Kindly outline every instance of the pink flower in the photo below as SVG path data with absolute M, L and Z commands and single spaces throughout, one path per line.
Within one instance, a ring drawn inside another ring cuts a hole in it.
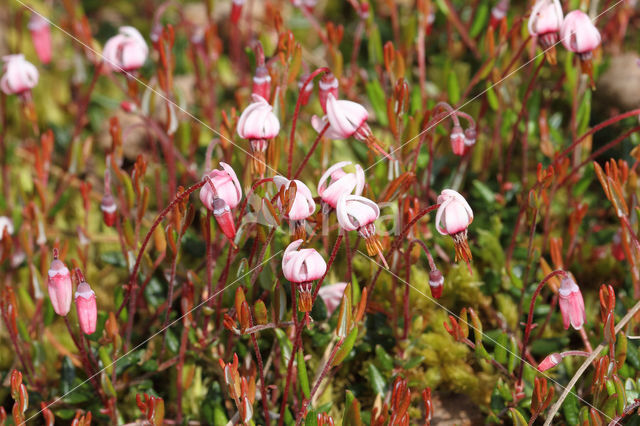
M 303 312 L 309 312 L 312 307 L 312 297 L 311 293 L 312 287 L 312 281 L 319 279 L 324 276 L 327 268 L 326 262 L 323 258 L 316 250 L 311 248 L 298 250 L 304 240 L 300 239 L 293 242 L 286 248 L 282 261 L 282 270 L 286 279 L 292 283 L 297 284 L 298 295 L 300 304 L 299 309 Z
M 231 209 L 235 208 L 239 203 L 242 197 L 242 190 L 236 174 L 232 167 L 226 163 L 220 162 L 222 170 L 214 169 L 206 175 L 213 184 L 213 188 L 208 184 L 203 186 L 200 191 L 200 198 L 206 208 L 212 211 L 214 210 L 212 204 L 213 200 L 216 196 L 224 200 Z
M 148 55 L 148 47 L 144 39 L 136 28 L 129 26 L 124 26 L 119 28 L 119 34 L 110 38 L 105 44 L 103 52 L 104 59 L 107 69 L 118 71 L 134 71 L 142 67 L 146 60 Z
M 318 294 L 322 299 L 325 304 L 329 317 L 335 311 L 340 304 L 347 284 L 346 282 L 342 282 L 333 284 L 321 287 L 318 292 Z
M 560 32 L 561 41 L 566 48 L 571 51 L 580 55 L 581 60 L 590 59 L 592 51 L 598 47 L 601 41 L 601 36 L 599 31 L 593 24 L 589 16 L 579 10 L 574 10 L 565 16 Z
M 538 0 L 533 7 L 530 18 L 528 22 L 528 27 L 529 33 L 533 36 L 542 37 L 548 34 L 554 35 L 554 40 L 546 39 L 542 47 L 547 48 L 557 42 L 557 34 L 560 30 L 563 22 L 563 13 L 559 0 Z
M 213 212 L 213 215 L 225 236 L 233 243 L 236 233 L 236 229 L 231 210 L 238 205 L 242 197 L 242 192 L 240 184 L 234 170 L 227 163 L 219 162 L 223 170 L 214 169 L 203 178 L 208 182 L 200 189 L 200 198 L 207 209 Z
M 456 191 L 449 189 L 444 189 L 438 197 L 437 202 L 441 204 L 437 211 L 435 220 L 436 228 L 441 235 L 450 235 L 454 240 L 456 251 L 456 259 L 461 259 L 468 263 L 472 258 L 467 241 L 467 229 L 473 220 L 473 211 L 465 199 Z
M 584 323 L 586 318 L 583 298 L 580 289 L 571 276 L 567 274 L 561 281 L 561 285 L 558 291 L 559 297 L 559 306 L 563 320 L 564 328 L 568 329 L 570 325 L 577 330 L 581 329 Z
M 326 110 L 327 114 L 321 118 L 314 116 L 312 118 L 312 125 L 319 134 L 329 122 L 329 127 L 325 133 L 324 136 L 330 139 L 345 139 L 352 136 L 358 140 L 366 143 L 372 149 L 390 158 L 372 134 L 371 130 L 366 122 L 368 118 L 368 112 L 363 106 L 355 102 L 344 100 L 337 100 L 331 92 L 327 93 Z
M 538 371 L 543 372 L 558 365 L 562 360 L 563 358 L 561 354 L 557 353 L 553 353 L 549 355 L 543 360 L 543 361 L 539 363 L 538 367 Z
M 338 93 L 339 83 L 337 79 L 333 73 L 329 72 L 322 76 L 319 82 L 319 90 L 318 95 L 321 106 L 326 115 L 327 111 L 327 105 L 328 95 L 331 94 L 334 98 L 338 98 Z
M 89 285 L 83 280 L 78 286 L 75 294 L 75 298 L 78 318 L 81 330 L 88 335 L 92 334 L 96 331 L 97 315 L 97 310 L 96 297 L 94 292 Z
M 358 195 L 342 195 L 339 199 L 336 206 L 336 213 L 339 224 L 342 229 L 346 231 L 350 231 L 357 230 L 360 236 L 364 238 L 369 256 L 378 254 L 386 267 L 388 267 L 387 263 L 382 253 L 382 246 L 375 233 L 376 230 L 374 222 L 379 217 L 380 213 L 379 207 L 374 201 Z
M 39 74 L 37 68 L 32 64 L 26 60 L 22 54 L 15 54 L 2 57 L 4 64 L 3 71 L 3 75 L 0 79 L 0 89 L 7 95 L 15 94 L 19 95 L 29 91 L 38 84 Z
M 269 141 L 278 135 L 280 128 L 280 124 L 276 115 L 272 112 L 273 108 L 264 98 L 256 94 L 252 94 L 253 102 L 242 112 L 237 125 L 237 133 L 241 137 L 249 140 L 252 153 L 252 165 L 254 172 L 264 177 L 265 167 L 265 152 Z
M 36 53 L 39 59 L 42 63 L 47 64 L 51 61 L 52 52 L 51 31 L 49 22 L 37 13 L 33 13 L 30 18 L 28 25 Z
M 72 298 L 72 283 L 70 273 L 68 269 L 63 262 L 58 259 L 57 252 L 54 251 L 54 259 L 51 264 L 48 273 L 48 291 L 54 311 L 59 315 L 66 316 L 70 310 Z
M 276 115 L 272 112 L 273 107 L 262 97 L 253 93 L 252 98 L 253 102 L 247 106 L 240 116 L 237 126 L 237 132 L 240 137 L 251 140 L 268 139 L 273 139 L 279 132 L 280 128 L 280 124 Z
M 291 204 L 289 211 L 285 213 L 285 218 L 292 220 L 303 220 L 312 215 L 315 210 L 315 204 L 310 189 L 302 182 L 298 180 L 294 180 L 296 187 L 296 193 L 295 198 Z M 285 192 L 288 189 L 292 181 L 282 176 L 275 176 L 273 180 L 279 192 L 284 187 Z
M 335 164 L 325 171 L 318 184 L 317 191 L 323 202 L 334 208 L 336 207 L 338 200 L 341 196 L 350 194 L 361 195 L 364 188 L 365 180 L 364 172 L 361 166 L 357 164 L 355 166 L 355 172 L 345 172 L 343 168 L 353 163 L 350 161 L 343 161 Z

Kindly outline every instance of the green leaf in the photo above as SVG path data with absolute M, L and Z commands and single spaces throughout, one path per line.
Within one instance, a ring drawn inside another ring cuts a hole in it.
M 579 425 L 579 408 L 578 401 L 575 395 L 575 390 L 572 388 L 571 392 L 567 396 L 562 406 L 563 413 L 566 421 L 569 425 Z
M 528 424 L 521 412 L 519 411 L 515 408 L 510 408 L 510 413 L 513 421 L 513 425 L 516 426 L 527 426 Z
M 500 334 L 496 340 L 496 344 L 494 352 L 494 357 L 497 362 L 501 364 L 506 364 L 507 360 L 507 350 L 508 338 L 507 334 L 503 332 L 504 333 L 500 333 Z
M 333 362 L 331 366 L 335 366 L 341 363 L 351 351 L 355 343 L 357 336 L 358 332 L 358 328 L 354 327 L 337 352 Z
M 456 105 L 459 101 L 461 96 L 459 82 L 456 73 L 450 70 L 448 74 L 447 85 L 447 90 L 449 98 L 449 104 Z
M 345 288 L 339 310 L 338 319 L 336 329 L 336 335 L 340 338 L 346 338 L 352 325 L 352 310 L 351 287 L 350 282 Z
M 169 329 L 168 329 L 164 332 L 166 332 L 166 338 L 167 348 L 171 351 L 175 353 L 177 353 L 179 349 L 179 341 L 175 334 Z
M 378 345 L 375 348 L 377 364 L 381 370 L 386 372 L 392 370 L 394 366 L 393 359 L 384 349 L 382 346 Z
M 310 391 L 308 378 L 306 366 L 304 359 L 304 355 L 302 349 L 299 349 L 296 355 L 296 359 L 298 374 L 298 378 L 300 386 L 305 398 L 308 399 L 310 398 Z
M 368 378 L 374 392 L 378 395 L 384 395 L 386 386 L 384 379 L 379 371 L 372 362 L 368 367 Z
M 476 14 L 470 30 L 468 35 L 472 38 L 476 38 L 486 26 L 489 16 L 490 6 L 488 2 L 482 2 L 477 6 L 476 10 Z
M 351 391 L 347 390 L 346 394 L 346 398 L 345 407 L 343 418 L 343 426 L 361 426 L 362 424 L 360 408 L 360 404 Z
M 374 80 L 367 82 L 365 86 L 368 97 L 374 110 L 375 115 L 378 122 L 383 126 L 388 126 L 388 120 L 386 112 L 386 103 L 384 90 L 377 79 Z
M 292 350 L 293 346 L 291 342 L 287 337 L 285 333 L 280 329 L 275 329 L 276 336 L 281 348 L 283 355 L 283 360 L 285 364 L 288 363 Z

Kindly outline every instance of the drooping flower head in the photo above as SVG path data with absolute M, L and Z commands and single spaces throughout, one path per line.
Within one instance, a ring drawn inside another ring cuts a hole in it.
M 579 287 L 569 273 L 562 278 L 560 287 L 558 291 L 559 298 L 558 302 L 563 320 L 564 329 L 568 329 L 570 325 L 577 330 L 581 329 L 584 324 L 586 318 L 583 297 Z
M 119 33 L 108 40 L 104 46 L 103 53 L 105 64 L 108 70 L 129 72 L 137 70 L 144 65 L 148 55 L 148 47 L 143 37 L 136 28 L 129 26 L 124 26 L 119 28 Z
M 562 26 L 563 20 L 563 13 L 559 0 L 538 0 L 532 9 L 530 18 L 528 22 L 528 29 L 531 36 L 537 37 L 540 45 L 544 50 L 549 61 L 553 66 L 556 62 L 555 51 L 554 45 L 558 42 L 558 34 Z
M 352 136 L 358 140 L 364 142 L 373 150 L 383 155 L 388 158 L 391 158 L 387 152 L 382 148 L 366 122 L 368 118 L 368 112 L 363 106 L 355 102 L 344 100 L 337 100 L 332 93 L 327 93 L 326 109 L 327 115 L 321 118 L 314 116 L 312 118 L 312 125 L 319 134 L 328 123 L 330 125 L 324 135 L 330 139 L 345 139 Z
M 274 176 L 273 181 L 276 186 L 278 191 L 281 195 L 278 200 L 279 207 L 284 210 L 284 214 L 285 218 L 292 221 L 292 226 L 294 230 L 294 239 L 303 239 L 306 237 L 305 224 L 305 220 L 314 213 L 316 205 L 310 190 L 304 183 L 298 180 L 290 180 L 282 176 Z M 288 191 L 294 181 L 296 190 L 294 200 L 287 200 L 287 206 L 284 201 L 287 197 Z
M 299 308 L 301 312 L 309 312 L 312 307 L 312 282 L 321 278 L 325 274 L 327 267 L 325 260 L 316 250 L 311 248 L 298 249 L 303 242 L 301 239 L 293 242 L 286 248 L 282 261 L 282 270 L 285 277 L 288 281 L 297 285 L 299 300 Z
M 261 96 L 253 94 L 252 97 L 253 102 L 245 108 L 240 117 L 236 129 L 239 136 L 250 141 L 253 170 L 261 176 L 264 176 L 265 168 L 265 153 L 269 140 L 277 136 L 281 127 L 278 118 L 273 112 L 272 106 Z
M 467 241 L 467 229 L 473 220 L 473 211 L 465 199 L 456 191 L 449 189 L 444 189 L 438 197 L 437 201 L 440 205 L 437 211 L 435 222 L 437 231 L 443 235 L 450 235 L 454 240 L 456 252 L 456 260 L 462 259 L 468 264 L 472 257 Z
M 592 67 L 591 58 L 592 60 L 592 52 L 600 45 L 601 37 L 599 30 L 594 25 L 588 15 L 579 10 L 574 10 L 565 16 L 560 33 L 561 40 L 565 48 L 577 54 L 581 61 L 582 73 L 589 75 L 591 82 L 591 86 L 594 87 Z
M 332 72 L 328 72 L 323 75 L 319 82 L 319 88 L 318 95 L 321 106 L 326 115 L 327 111 L 327 101 L 330 93 L 336 100 L 338 96 L 339 83 L 338 80 Z
M 0 80 L 0 89 L 7 95 L 28 95 L 31 89 L 37 85 L 39 77 L 38 71 L 36 67 L 25 59 L 24 55 L 20 54 L 15 54 L 2 57 L 4 63 L 3 70 L 3 74 Z
M 432 296 L 438 300 L 442 295 L 443 288 L 444 284 L 444 278 L 442 274 L 439 269 L 436 269 L 429 272 L 429 284 Z
M 361 195 L 365 184 L 365 177 L 364 172 L 361 166 L 357 164 L 355 166 L 355 172 L 347 172 L 343 169 L 353 163 L 350 161 L 343 161 L 335 164 L 325 171 L 319 181 L 317 189 L 319 195 L 324 203 L 334 208 L 336 207 L 338 200 L 341 196 L 350 194 Z
M 339 225 L 344 231 L 352 231 L 357 230 L 360 236 L 365 239 L 368 254 L 371 256 L 378 254 L 386 267 L 388 268 L 387 263 L 382 253 L 382 246 L 376 234 L 375 222 L 381 214 L 377 203 L 367 198 L 357 195 L 342 195 L 339 199 L 336 208 L 336 213 Z
M 59 315 L 66 316 L 70 310 L 72 298 L 72 283 L 69 270 L 62 261 L 58 259 L 58 254 L 57 250 L 54 250 L 54 259 L 51 264 L 48 273 L 48 291 L 54 311 Z
M 97 310 L 96 297 L 94 292 L 81 274 L 77 273 L 80 277 L 80 283 L 77 288 L 75 294 L 75 298 L 78 318 L 81 330 L 88 335 L 92 334 L 96 331 L 97 315 Z
M 235 208 L 239 203 L 242 197 L 242 190 L 236 174 L 232 167 L 224 162 L 220 162 L 221 169 L 214 169 L 202 178 L 208 181 L 200 190 L 200 199 L 207 209 L 212 212 L 221 229 L 227 238 L 232 242 L 235 237 L 236 231 L 234 221 L 231 213 L 231 209 Z
M 51 28 L 48 21 L 38 13 L 33 13 L 30 18 L 28 25 L 36 53 L 39 59 L 43 64 L 47 64 L 51 61 L 52 53 Z
M 553 353 L 549 355 L 543 360 L 543 361 L 538 364 L 538 371 L 543 372 L 549 369 L 554 367 L 560 363 L 562 361 L 563 357 L 560 353 Z

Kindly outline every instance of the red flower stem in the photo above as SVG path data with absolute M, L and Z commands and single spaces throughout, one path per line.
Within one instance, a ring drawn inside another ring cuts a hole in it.
M 289 143 L 288 160 L 287 177 L 290 178 L 292 170 L 292 159 L 294 144 L 295 130 L 298 117 L 301 106 L 302 94 L 305 90 L 307 85 L 317 76 L 331 71 L 328 67 L 323 67 L 317 69 L 311 73 L 299 90 L 295 109 L 292 121 L 292 126 L 290 134 Z
M 265 425 L 268 426 L 270 425 L 270 419 L 267 401 L 267 394 L 264 373 L 263 361 L 262 358 L 255 333 L 251 333 L 251 340 L 253 345 L 257 363 L 260 380 L 260 385 L 261 401 L 264 413 L 265 421 Z M 250 327 L 254 327 L 253 319 L 253 315 L 250 314 L 249 317 Z
M 287 377 L 284 390 L 282 396 L 278 426 L 282 426 L 284 421 L 284 414 L 287 403 L 288 395 L 293 373 L 293 362 L 301 342 L 301 334 L 307 321 L 309 313 L 305 312 L 305 319 L 302 321 L 297 321 L 297 312 L 295 290 L 295 284 L 292 283 L 293 303 L 293 316 L 296 322 L 295 327 L 296 331 L 293 348 L 291 352 L 287 367 Z
M 116 316 L 118 316 L 129 299 L 128 319 L 124 349 L 125 353 L 129 345 L 135 313 L 137 292 L 137 276 L 143 254 L 152 236 L 155 229 L 176 204 L 189 197 L 190 194 L 202 187 L 206 182 L 206 180 L 201 180 L 176 196 L 172 202 L 162 210 L 155 220 L 147 233 L 139 250 L 134 267 L 130 275 L 128 292 L 121 305 Z
M 320 288 L 322 286 L 323 282 L 329 271 L 337 255 L 338 250 L 343 238 L 341 233 L 336 240 L 329 259 L 327 263 L 327 267 L 324 274 L 318 281 L 313 293 L 312 300 L 312 306 L 315 301 Z
M 640 108 L 638 108 L 618 115 L 608 119 L 600 123 L 589 130 L 581 136 L 576 140 L 568 147 L 554 159 L 551 165 L 555 167 L 563 157 L 567 156 L 576 146 L 585 140 L 591 135 L 606 127 L 611 125 L 626 118 L 640 115 Z
M 447 16 L 449 20 L 455 27 L 463 41 L 474 55 L 476 59 L 480 59 L 481 57 L 475 42 L 470 36 L 465 26 L 460 19 L 451 2 L 451 0 L 444 0 L 448 10 L 449 10 L 449 14 Z
M 640 131 L 640 126 L 637 126 L 624 133 L 617 138 L 601 147 L 590 155 L 590 156 L 571 170 L 557 186 L 562 186 L 581 168 L 588 163 L 592 162 L 592 161 L 603 153 L 610 149 L 624 140 L 632 134 Z
M 440 207 L 440 204 L 434 204 L 424 209 L 417 214 L 403 229 L 398 237 L 394 241 L 389 251 L 388 256 L 391 257 L 394 253 L 402 244 L 405 240 L 406 236 L 414 225 L 427 214 L 436 209 Z M 367 307 L 369 305 L 374 288 L 377 281 L 382 271 L 383 267 L 380 265 L 367 289 L 368 293 L 370 297 L 367 301 Z
M 302 171 L 306 165 L 310 157 L 313 153 L 317 147 L 323 136 L 330 127 L 330 123 L 326 123 L 326 124 L 321 131 L 317 136 L 313 144 L 307 153 L 302 162 L 298 168 L 292 179 L 297 179 Z
M 297 415 L 296 425 L 299 426 L 304 418 L 309 404 L 311 402 L 321 383 L 329 371 L 332 363 L 338 351 L 344 342 L 344 338 L 341 338 L 336 344 L 332 350 L 329 357 L 322 370 L 311 391 L 308 399 L 304 399 L 301 407 Z
M 416 239 L 410 240 L 410 242 L 405 252 L 405 277 L 406 283 L 410 283 L 411 267 L 410 254 L 411 256 L 411 250 L 414 244 L 420 245 L 427 257 L 429 265 L 430 271 L 434 271 L 436 268 L 433 258 L 426 244 L 422 240 Z M 403 302 L 404 321 L 403 330 L 403 339 L 407 339 L 408 335 L 409 323 L 410 318 L 409 305 L 410 288 L 408 284 L 405 287 Z
M 184 234 L 185 229 L 182 229 L 181 228 L 178 239 L 177 237 L 176 251 L 172 260 L 171 269 L 168 285 L 167 305 L 165 313 L 165 317 L 162 328 L 166 329 L 169 323 L 169 318 L 171 310 L 173 304 L 174 292 L 174 285 L 178 259 L 181 247 L 182 238 Z M 167 333 L 163 333 L 163 337 L 161 346 L 160 357 L 158 358 L 162 359 L 164 354 Z
M 517 383 L 521 385 L 524 365 L 524 355 L 526 351 L 531 331 L 532 330 L 533 314 L 535 303 L 538 296 L 545 284 L 552 278 L 559 275 L 567 276 L 566 272 L 562 270 L 557 270 L 550 273 L 546 276 L 543 279 L 538 285 L 532 296 L 529 309 L 527 321 L 524 332 L 524 335 L 522 343 L 522 354 L 517 376 Z M 523 281 L 523 286 L 527 286 L 526 285 Z
M 82 366 L 85 371 L 85 373 L 90 380 L 96 392 L 100 397 L 103 401 L 106 407 L 107 406 L 104 400 L 99 383 L 97 383 L 95 376 L 92 372 L 88 358 L 84 348 L 82 344 L 78 340 L 69 323 L 68 316 L 64 316 L 63 318 L 69 334 L 73 341 L 80 354 Z
M 582 327 L 581 329 L 580 327 L 579 333 L 587 351 L 587 354 L 592 352 L 593 350 L 591 345 L 586 334 L 584 327 Z
M 213 286 L 212 282 L 213 266 L 212 250 L 211 239 L 211 221 L 212 213 L 208 208 L 207 210 L 204 229 L 205 235 L 205 244 L 206 266 L 206 275 L 207 295 L 210 296 L 213 294 Z
M 523 285 L 522 284 L 521 294 L 518 307 L 518 318 L 522 317 L 524 298 L 526 289 L 526 285 L 531 268 L 531 259 L 533 252 L 533 243 L 535 235 L 536 225 L 538 214 L 538 208 L 533 208 L 533 215 L 530 230 L 529 237 L 527 255 L 527 261 L 522 281 Z

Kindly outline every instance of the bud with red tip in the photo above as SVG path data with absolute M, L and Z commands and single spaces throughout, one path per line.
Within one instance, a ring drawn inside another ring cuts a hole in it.
M 473 211 L 465 199 L 456 191 L 449 189 L 444 189 L 438 197 L 437 201 L 440 205 L 437 211 L 435 220 L 436 228 L 441 235 L 450 235 L 454 240 L 456 255 L 456 260 L 461 259 L 468 263 L 473 258 L 467 242 L 467 229 L 473 220 Z
M 322 76 L 319 82 L 319 90 L 318 94 L 321 106 L 326 115 L 327 111 L 327 102 L 329 94 L 333 95 L 334 99 L 338 97 L 338 93 L 339 83 L 337 79 L 333 73 L 329 72 Z M 312 84 L 307 85 L 312 87 Z
M 231 210 L 238 205 L 242 196 L 242 190 L 236 174 L 232 167 L 223 162 L 219 162 L 223 170 L 215 169 L 203 177 L 208 181 L 200 190 L 200 198 L 207 209 L 213 212 L 213 215 L 225 236 L 232 242 L 235 237 L 236 230 Z
M 558 365 L 561 362 L 563 358 L 561 354 L 557 353 L 553 353 L 549 355 L 538 365 L 538 371 L 543 372 Z
M 269 99 L 271 90 L 271 77 L 269 74 L 268 69 L 264 66 L 258 66 L 253 77 L 253 82 L 252 93 L 256 95 L 260 96 L 265 99 Z
M 38 13 L 33 13 L 29 21 L 28 25 L 36 53 L 40 61 L 44 64 L 48 64 L 51 60 L 52 52 L 51 31 L 49 22 Z
M 586 319 L 585 313 L 584 302 L 580 289 L 571 276 L 568 274 L 562 278 L 560 288 L 558 291 L 559 298 L 558 302 L 563 320 L 564 329 L 568 329 L 570 325 L 575 329 L 578 330 L 582 328 Z
M 55 248 L 53 253 L 54 259 L 51 264 L 48 273 L 48 291 L 54 311 L 59 315 L 66 316 L 70 310 L 72 298 L 72 283 L 69 270 L 62 261 L 58 259 L 58 252 Z
M 441 272 L 437 269 L 430 271 L 429 276 L 429 284 L 432 296 L 438 300 L 442 295 L 443 288 L 444 282 L 444 278 Z
M 92 334 L 96 331 L 97 317 L 97 307 L 95 294 L 80 272 L 78 270 L 78 274 L 80 278 L 80 283 L 77 288 L 75 294 L 75 298 L 78 318 L 81 330 L 88 335 Z
M 233 24 L 237 24 L 238 23 L 242 13 L 243 6 L 245 2 L 245 0 L 232 0 L 231 14 L 230 19 Z
M 298 309 L 302 312 L 309 312 L 312 308 L 312 289 L 313 281 L 317 280 L 324 276 L 327 268 L 326 262 L 323 258 L 316 250 L 311 248 L 297 250 L 304 241 L 300 239 L 293 242 L 286 248 L 282 261 L 282 268 L 283 274 L 287 280 L 296 285 L 299 303 Z

